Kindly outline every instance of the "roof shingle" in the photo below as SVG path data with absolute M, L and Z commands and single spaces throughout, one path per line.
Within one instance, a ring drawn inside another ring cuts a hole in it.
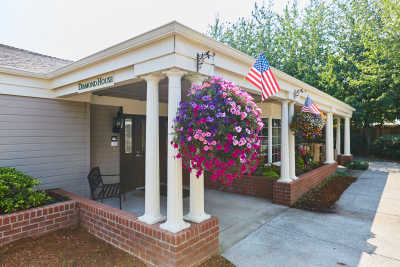
M 55 70 L 60 68 L 73 62 L 73 61 L 62 59 L 41 54 L 26 50 L 13 47 L 8 45 L 0 44 L 0 67 L 10 68 L 25 71 L 44 74 Z

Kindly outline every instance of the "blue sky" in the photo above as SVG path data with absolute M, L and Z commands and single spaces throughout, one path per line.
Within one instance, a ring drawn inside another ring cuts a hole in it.
M 248 17 L 253 8 L 255 0 L 185 0 L 161 0 L 157 1 L 151 0 L 112 0 L 2 0 L 2 7 L 0 11 L 0 43 L 30 50 L 49 55 L 67 59 L 76 60 L 89 55 L 98 51 L 174 20 L 178 21 L 194 29 L 204 33 L 208 25 L 213 23 L 216 16 L 229 20 L 234 20 L 240 17 Z M 275 1 L 275 11 L 280 12 L 288 0 Z M 309 0 L 298 0 L 299 6 L 303 7 Z

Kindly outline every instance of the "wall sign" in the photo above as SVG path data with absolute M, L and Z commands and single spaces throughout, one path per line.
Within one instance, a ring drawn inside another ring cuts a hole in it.
M 78 90 L 83 90 L 92 88 L 96 88 L 101 87 L 107 85 L 111 85 L 114 83 L 113 76 L 106 76 L 104 77 L 100 77 L 96 79 L 85 82 L 82 82 L 78 84 Z
M 118 137 L 116 136 L 112 136 L 111 139 L 111 147 L 118 147 L 119 146 L 118 141 Z

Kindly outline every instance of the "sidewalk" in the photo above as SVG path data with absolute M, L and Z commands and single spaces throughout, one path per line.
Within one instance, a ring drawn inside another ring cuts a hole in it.
M 316 213 L 293 209 L 287 209 L 268 220 L 265 224 L 228 250 L 222 255 L 238 266 L 275 266 L 279 267 L 296 266 L 400 266 L 400 164 L 388 162 L 370 162 L 370 169 L 362 174 L 357 181 L 348 188 L 337 203 L 337 214 Z

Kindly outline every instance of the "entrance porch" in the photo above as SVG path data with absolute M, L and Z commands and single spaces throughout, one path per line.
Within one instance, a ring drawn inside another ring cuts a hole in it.
M 219 223 L 219 250 L 221 253 L 228 249 L 264 224 L 267 220 L 288 208 L 284 206 L 272 203 L 272 201 L 267 199 L 241 195 L 232 193 L 205 189 L 205 210 L 212 216 L 218 217 Z M 144 196 L 144 190 L 138 190 L 127 193 L 123 206 L 123 210 L 140 216 L 144 214 L 145 199 Z M 167 216 L 167 197 L 162 195 L 161 198 L 161 215 Z M 119 203 L 117 199 L 109 199 L 104 201 L 104 204 L 109 205 L 115 208 L 119 208 Z M 189 212 L 190 200 L 188 196 L 183 199 L 183 209 L 185 214 Z

